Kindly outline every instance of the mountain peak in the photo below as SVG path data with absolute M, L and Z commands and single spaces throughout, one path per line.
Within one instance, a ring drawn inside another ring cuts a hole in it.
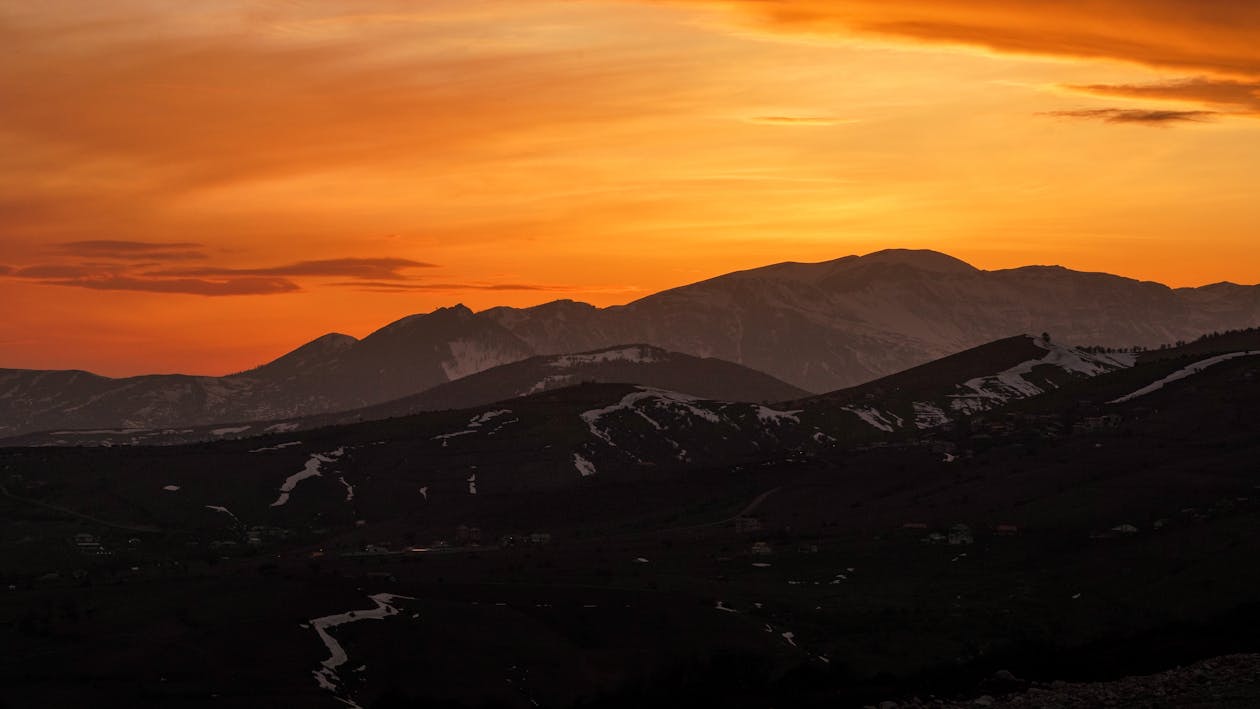
M 886 249 L 863 255 L 854 262 L 862 265 L 876 263 L 905 265 L 924 271 L 940 273 L 971 273 L 979 270 L 968 263 L 949 255 L 937 251 L 922 249 Z

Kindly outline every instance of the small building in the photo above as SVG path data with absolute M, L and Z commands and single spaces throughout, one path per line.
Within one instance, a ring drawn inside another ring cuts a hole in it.
M 951 526 L 948 532 L 947 538 L 950 545 L 969 545 L 974 543 L 974 536 L 970 528 L 964 524 L 956 524 Z
M 773 551 L 772 547 L 767 542 L 759 541 L 751 545 L 750 553 L 756 556 L 764 556 L 771 555 Z

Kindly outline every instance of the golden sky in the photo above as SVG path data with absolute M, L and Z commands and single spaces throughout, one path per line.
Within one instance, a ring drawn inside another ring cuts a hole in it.
M 176 371 L 217 374 L 248 368 L 330 330 L 361 336 L 396 317 L 462 301 L 474 309 L 573 298 L 606 306 L 732 270 L 788 260 L 815 261 L 892 247 L 938 249 L 985 268 L 1051 263 L 1182 285 L 1260 281 L 1260 3 L 1204 0 L 222 0 L 191 3 L 158 0 L 0 0 L 0 361 L 0 367 L 82 368 L 110 375 Z

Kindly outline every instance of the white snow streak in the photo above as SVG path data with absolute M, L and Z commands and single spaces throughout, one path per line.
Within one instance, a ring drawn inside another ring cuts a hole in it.
M 1131 355 L 1090 354 L 1081 350 L 1036 338 L 1033 343 L 1048 353 L 1039 359 L 1025 361 L 994 375 L 972 379 L 959 386 L 962 393 L 951 395 L 951 409 L 966 414 L 982 412 L 1013 400 L 1027 398 L 1044 393 L 1042 387 L 1024 378 L 1037 367 L 1047 365 L 1088 377 L 1132 366 L 1136 359 Z
M 227 508 L 223 506 L 209 505 L 205 505 L 206 508 L 214 511 L 226 514 L 239 524 L 240 520 Z
M 757 418 L 764 423 L 782 424 L 786 421 L 800 424 L 799 415 L 803 410 L 780 411 L 766 407 L 759 404 L 756 408 Z
M 1211 357 L 1190 365 L 1179 370 L 1130 394 L 1120 397 L 1109 402 L 1113 404 L 1125 402 L 1148 394 L 1161 389 L 1168 384 L 1191 376 L 1219 363 L 1242 357 L 1260 355 L 1260 351 L 1243 351 Z
M 336 670 L 350 660 L 348 654 L 338 641 L 329 633 L 329 629 L 345 624 L 362 620 L 379 620 L 398 614 L 399 610 L 393 604 L 397 599 L 415 600 L 411 597 L 393 594 L 384 593 L 368 596 L 376 604 L 374 609 L 354 611 L 314 619 L 309 622 L 329 652 L 329 657 L 321 662 L 321 668 L 313 671 L 314 677 L 321 688 L 339 695 L 338 699 L 353 707 L 359 706 L 348 698 L 340 695 L 340 678 Z
M 597 471 L 593 463 L 580 454 L 574 453 L 573 458 L 575 467 L 582 477 L 588 477 L 596 474 Z
M 305 465 L 303 470 L 288 477 L 280 488 L 278 498 L 269 506 L 274 507 L 286 505 L 291 493 L 301 481 L 311 477 L 321 477 L 321 466 L 325 463 L 331 463 L 344 454 L 344 446 L 331 452 L 312 455 Z
M 903 425 L 903 419 L 896 415 L 889 412 L 882 412 L 872 407 L 865 407 L 845 406 L 844 409 L 854 414 L 870 425 L 884 432 L 891 432 Z M 889 416 L 896 421 L 889 420 Z
M 687 395 L 664 390 L 640 387 L 638 391 L 626 395 L 616 404 L 584 412 L 580 416 L 592 434 L 612 446 L 616 446 L 608 431 L 598 424 L 601 418 L 620 411 L 631 411 L 648 421 L 656 430 L 665 430 L 665 426 L 651 417 L 644 409 L 650 407 L 667 411 L 679 412 L 715 424 L 723 423 L 723 419 L 715 412 L 693 405 L 701 399 Z
M 915 417 L 915 427 L 921 429 L 934 428 L 949 423 L 950 419 L 941 408 L 933 404 L 926 402 L 913 402 L 913 406 Z
M 258 448 L 248 451 L 251 453 L 258 453 L 276 451 L 302 444 L 302 441 L 292 441 L 284 443 L 278 444 L 274 446 Z

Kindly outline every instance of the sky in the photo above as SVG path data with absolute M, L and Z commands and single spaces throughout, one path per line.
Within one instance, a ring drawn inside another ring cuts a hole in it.
M 162 372 L 219 374 L 251 368 L 330 330 L 362 336 L 396 318 L 450 304 L 527 306 L 565 297 L 608 306 L 725 272 L 783 261 L 820 261 L 887 248 L 932 248 L 988 269 L 1048 263 L 1183 286 L 1260 282 L 1260 3 L 1213 0 L 213 0 L 189 4 L 157 0 L 0 0 L 0 367 L 88 370 L 112 376 Z

